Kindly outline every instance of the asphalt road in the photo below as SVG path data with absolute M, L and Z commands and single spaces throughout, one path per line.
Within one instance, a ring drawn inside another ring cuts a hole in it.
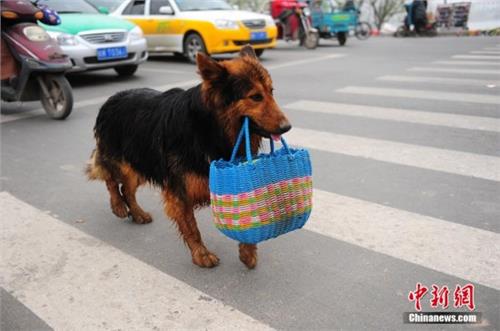
M 315 197 L 313 214 L 306 228 L 259 245 L 259 266 L 250 272 L 237 260 L 237 245 L 214 229 L 208 208 L 197 213 L 198 223 L 207 247 L 220 257 L 221 265 L 208 271 L 194 266 L 173 225 L 163 214 L 159 193 L 149 187 L 141 189 L 138 201 L 154 216 L 155 222 L 141 226 L 115 218 L 108 206 L 108 196 L 104 184 L 86 181 L 82 170 L 94 145 L 92 129 L 99 106 L 106 97 L 125 88 L 191 86 L 197 81 L 196 67 L 170 57 L 152 57 L 132 79 L 121 79 L 111 70 L 69 76 L 75 98 L 75 110 L 65 122 L 48 120 L 36 102 L 20 105 L 2 103 L 1 133 L 2 271 L 1 330 L 90 329 L 242 329 L 336 330 L 469 329 L 500 330 L 500 234 L 500 38 L 438 38 L 407 39 L 377 38 L 362 42 L 350 39 L 345 48 L 326 40 L 313 52 L 284 43 L 277 49 L 265 52 L 262 61 L 273 77 L 276 98 L 295 126 L 288 136 L 289 143 L 310 148 L 313 164 Z M 453 308 L 455 286 L 474 285 L 474 311 L 483 314 L 480 325 L 403 325 L 403 313 L 415 311 L 415 303 L 408 300 L 409 291 L 415 291 L 418 282 L 430 289 L 422 301 L 422 310 L 438 313 L 446 311 L 471 311 L 466 307 Z M 432 284 L 450 288 L 449 307 L 430 307 Z

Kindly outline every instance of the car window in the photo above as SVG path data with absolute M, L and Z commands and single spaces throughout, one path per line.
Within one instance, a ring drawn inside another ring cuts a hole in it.
M 46 5 L 51 9 L 56 10 L 59 14 L 72 13 L 95 14 L 99 13 L 95 7 L 88 3 L 83 0 L 74 0 L 70 1 L 64 0 L 49 0 L 42 3 Z
M 107 8 L 109 12 L 113 12 L 116 8 L 117 9 L 120 4 L 124 2 L 121 0 L 87 0 L 87 2 L 88 2 L 97 8 L 99 7 L 103 7 Z
M 193 11 L 214 10 L 231 10 L 232 8 L 226 1 L 222 0 L 174 0 L 181 11 Z
M 153 15 L 164 15 L 159 12 L 160 7 L 167 6 L 167 7 L 171 7 L 169 1 L 167 0 L 151 0 L 150 14 Z
M 123 13 L 123 14 L 128 15 L 144 15 L 145 4 L 145 0 L 134 0 L 126 7 Z

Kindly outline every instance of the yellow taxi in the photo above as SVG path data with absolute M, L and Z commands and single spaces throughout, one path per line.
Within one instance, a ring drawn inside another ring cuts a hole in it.
M 275 47 L 277 36 L 277 28 L 272 18 L 268 15 L 260 14 L 239 10 L 235 10 L 223 0 L 88 0 L 102 12 L 108 12 L 112 15 L 121 17 L 131 21 L 141 27 L 148 44 L 148 50 L 151 54 L 160 53 L 170 53 L 183 54 L 189 61 L 194 62 L 198 51 L 214 54 L 237 52 L 243 45 L 251 44 L 259 57 L 265 49 Z

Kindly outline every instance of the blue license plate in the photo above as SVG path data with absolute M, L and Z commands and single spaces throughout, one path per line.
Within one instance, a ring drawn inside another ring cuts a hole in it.
M 267 34 L 264 30 L 264 32 L 251 32 L 251 40 L 263 40 L 267 39 Z
M 113 47 L 109 48 L 102 48 L 97 50 L 97 57 L 98 61 L 102 61 L 116 59 L 120 59 L 125 58 L 128 56 L 127 49 L 126 47 Z

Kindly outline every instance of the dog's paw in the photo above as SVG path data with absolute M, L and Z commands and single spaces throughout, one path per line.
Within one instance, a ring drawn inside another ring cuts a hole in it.
M 146 212 L 132 213 L 131 211 L 131 215 L 134 222 L 138 224 L 147 224 L 152 222 L 153 220 L 152 216 L 148 213 Z
M 217 266 L 219 263 L 219 258 L 214 254 L 210 252 L 204 247 L 200 247 L 200 248 L 194 251 L 192 257 L 193 263 L 201 267 L 210 268 Z
M 246 265 L 248 269 L 254 269 L 257 264 L 257 249 L 256 245 L 252 244 L 241 244 L 240 242 L 239 247 L 239 255 L 240 261 Z
M 111 201 L 111 207 L 113 214 L 120 218 L 126 218 L 128 215 L 128 210 L 126 204 L 122 201 Z

